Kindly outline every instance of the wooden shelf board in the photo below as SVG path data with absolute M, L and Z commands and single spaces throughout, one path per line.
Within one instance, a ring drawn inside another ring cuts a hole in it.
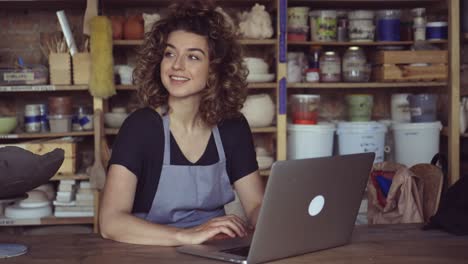
M 239 42 L 242 45 L 276 45 L 277 41 L 276 39 L 240 39 Z M 114 40 L 113 42 L 114 46 L 138 46 L 143 44 L 143 40 Z
M 386 46 L 391 45 L 395 46 L 402 45 L 410 45 L 414 44 L 414 41 L 393 41 L 371 42 L 326 42 L 306 41 L 288 41 L 288 45 L 295 46 L 305 46 L 303 45 L 310 46 Z M 435 41 L 425 41 L 426 43 L 435 44 L 445 44 L 449 42 L 446 40 L 437 40 Z
M 0 134 L 0 139 L 24 139 L 43 138 L 53 138 L 71 136 L 90 136 L 94 134 L 94 132 L 92 131 L 82 131 L 84 132 L 79 131 L 81 132 L 77 132 L 57 133 L 30 133 L 10 134 Z
M 253 134 L 254 133 L 275 133 L 277 130 L 277 128 L 273 126 L 269 127 L 267 127 L 251 128 Z M 117 135 L 119 130 L 118 128 L 106 128 L 105 130 L 105 134 L 108 135 Z
M 275 82 L 271 82 L 267 83 L 249 83 L 248 86 L 249 89 L 274 89 L 277 87 L 277 83 Z M 137 90 L 137 86 L 135 85 L 116 85 L 116 90 L 124 91 L 128 91 Z
M 50 181 L 68 180 L 89 180 L 89 175 L 85 174 L 57 174 L 49 180 L 52 180 Z
M 2 216 L 0 219 L 0 226 L 29 226 L 52 225 L 58 225 L 81 224 L 94 224 L 94 217 L 57 217 L 51 216 L 38 219 L 14 219 L 6 218 Z
M 376 83 L 378 82 L 358 83 L 345 83 L 288 83 L 288 88 L 317 88 L 340 89 L 346 89 L 369 88 L 376 88 L 374 89 L 383 88 L 393 88 L 416 87 L 440 87 L 447 86 L 447 82 L 382 82 Z
M 135 85 L 116 85 L 115 88 L 116 86 L 116 90 L 129 90 L 129 91 L 133 90 L 137 90 L 137 86 Z
M 274 126 L 270 126 L 272 127 L 263 127 L 255 128 L 251 128 L 253 134 L 254 133 L 273 133 L 277 131 L 277 128 Z
M 289 0 L 288 3 L 291 6 L 305 5 L 309 5 L 314 4 L 314 8 L 318 8 L 334 6 L 338 6 L 341 8 L 360 8 L 365 7 L 368 9 L 379 9 L 398 6 L 398 8 L 409 7 L 417 7 L 436 4 L 445 3 L 445 0 Z
M 0 92 L 37 92 L 58 91 L 81 91 L 88 90 L 88 85 L 12 85 L 8 86 L 0 86 Z
M 249 83 L 248 86 L 249 89 L 273 89 L 277 87 L 277 83 L 273 82 L 269 82 L 271 83 Z

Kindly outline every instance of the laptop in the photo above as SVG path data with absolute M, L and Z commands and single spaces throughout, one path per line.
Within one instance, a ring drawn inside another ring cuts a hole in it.
M 178 252 L 237 263 L 259 263 L 288 257 L 344 245 L 350 242 L 352 232 L 374 159 L 375 153 L 362 153 L 358 154 L 296 160 L 277 161 L 273 164 L 266 188 L 263 202 L 257 222 L 256 228 L 252 235 L 244 238 L 234 238 L 209 241 L 200 245 L 188 245 L 177 247 Z

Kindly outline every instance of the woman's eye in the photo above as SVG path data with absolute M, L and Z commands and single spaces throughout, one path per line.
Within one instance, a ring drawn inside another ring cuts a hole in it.
M 188 55 L 189 59 L 194 60 L 199 60 L 199 57 L 194 55 L 189 55 L 189 57 Z
M 164 57 L 172 57 L 175 55 L 171 52 L 168 51 L 164 52 Z

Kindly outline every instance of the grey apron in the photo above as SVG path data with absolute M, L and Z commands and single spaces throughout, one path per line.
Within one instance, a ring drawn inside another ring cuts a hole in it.
M 164 114 L 163 118 L 164 136 L 165 140 L 163 165 L 157 190 L 150 210 L 146 216 L 140 214 L 139 216 L 151 222 L 183 228 L 191 227 L 199 225 L 212 218 L 225 215 L 224 205 L 234 200 L 234 194 L 226 169 L 226 159 L 224 149 L 222 144 L 218 127 L 214 127 L 212 131 L 214 137 L 219 158 L 218 162 L 212 165 L 200 166 L 170 165 L 170 139 L 169 116 Z

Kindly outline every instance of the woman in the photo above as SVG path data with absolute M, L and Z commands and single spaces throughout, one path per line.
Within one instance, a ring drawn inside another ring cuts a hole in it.
M 140 58 L 134 74 L 141 101 L 147 106 L 132 113 L 122 126 L 114 144 L 99 214 L 100 230 L 102 237 L 128 243 L 173 246 L 185 244 L 198 244 L 222 234 L 232 237 L 247 235 L 249 225 L 236 215 L 225 215 L 223 206 L 234 199 L 233 185 L 239 197 L 251 227 L 255 226 L 264 191 L 259 175 L 251 133 L 247 121 L 239 112 L 246 97 L 246 69 L 242 62 L 241 50 L 234 33 L 222 15 L 213 9 L 198 2 L 192 2 L 175 6 L 168 17 L 154 24 L 140 52 Z

